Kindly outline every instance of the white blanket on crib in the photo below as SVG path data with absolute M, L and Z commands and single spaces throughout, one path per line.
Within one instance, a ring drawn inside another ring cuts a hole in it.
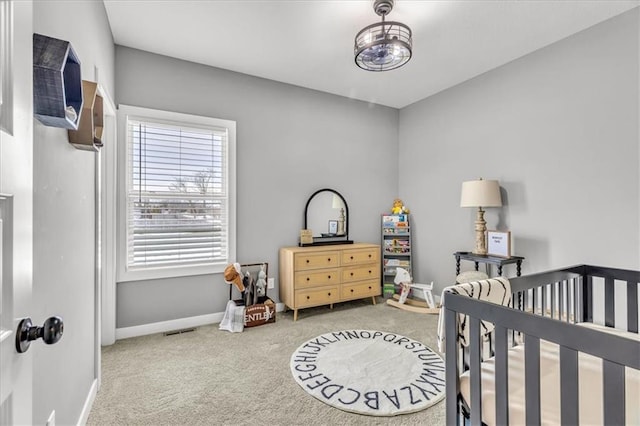
M 511 300 L 511 291 L 510 282 L 503 277 L 489 279 L 460 284 L 444 288 L 442 294 L 443 301 L 445 292 L 463 295 L 480 300 L 507 306 Z M 469 324 L 468 316 L 463 314 L 459 314 L 458 339 L 462 345 L 467 346 L 469 341 Z M 442 307 L 440 313 L 438 321 L 438 348 L 441 353 L 445 353 L 445 338 L 444 307 Z M 481 335 L 485 335 L 493 330 L 494 326 L 492 323 L 481 321 Z

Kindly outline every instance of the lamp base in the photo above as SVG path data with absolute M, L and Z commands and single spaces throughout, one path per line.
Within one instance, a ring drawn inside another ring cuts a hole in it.
M 486 222 L 484 219 L 484 211 L 479 206 L 475 223 L 476 241 L 475 248 L 473 253 L 477 255 L 487 255 L 486 240 Z

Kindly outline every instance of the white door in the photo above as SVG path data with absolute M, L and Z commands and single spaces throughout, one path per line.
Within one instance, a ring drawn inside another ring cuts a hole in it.
M 15 340 L 17 326 L 21 318 L 31 315 L 32 307 L 31 295 L 33 272 L 32 266 L 33 252 L 32 246 L 33 222 L 33 160 L 32 65 L 32 2 L 0 0 L 0 203 L 0 425 L 32 425 L 32 356 L 30 352 L 20 354 L 16 351 Z M 22 46 L 15 50 L 13 46 Z
M 15 348 L 16 326 L 13 315 L 13 307 L 14 303 L 13 292 L 13 196 L 0 194 L 0 425 L 9 425 L 16 424 L 17 412 L 22 409 L 18 406 L 20 394 L 13 391 L 20 386 L 17 382 L 22 379 L 22 374 L 15 376 L 13 374 L 25 366 Z M 1 136 L 4 142 L 5 133 Z

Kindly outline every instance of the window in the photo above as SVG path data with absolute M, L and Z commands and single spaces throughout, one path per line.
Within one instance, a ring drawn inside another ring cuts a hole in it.
M 235 203 L 234 190 L 235 122 L 231 121 L 125 106 L 120 106 L 121 139 L 124 143 L 124 149 L 120 149 L 121 168 L 120 203 L 120 230 L 119 281 L 189 275 L 219 272 L 235 257 Z

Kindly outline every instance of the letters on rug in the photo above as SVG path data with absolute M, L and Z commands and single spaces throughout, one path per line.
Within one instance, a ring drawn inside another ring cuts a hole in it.
M 440 356 L 422 343 L 395 333 L 369 330 L 344 330 L 322 334 L 304 343 L 292 354 L 290 362 L 291 371 L 296 382 L 307 392 L 324 403 L 349 412 L 377 416 L 391 416 L 423 410 L 443 399 L 445 395 L 445 364 Z

